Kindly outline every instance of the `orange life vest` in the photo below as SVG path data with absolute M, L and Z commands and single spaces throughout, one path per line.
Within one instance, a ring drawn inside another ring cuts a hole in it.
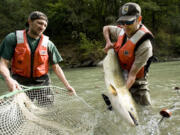
M 21 75 L 21 76 L 29 78 L 32 77 L 39 77 L 48 73 L 48 68 L 49 62 L 48 64 L 49 59 L 47 46 L 48 44 L 49 39 L 47 36 L 43 35 L 40 37 L 40 39 L 39 43 L 34 53 L 33 64 L 32 66 L 31 63 L 31 51 L 29 47 L 29 45 L 27 41 L 26 30 L 18 30 L 17 32 L 16 30 L 17 43 L 14 54 L 12 62 L 12 73 L 15 74 Z M 33 69 L 30 68 L 32 67 Z
M 151 32 L 143 25 L 142 25 L 138 31 L 128 40 L 124 44 L 123 42 L 125 39 L 125 33 L 123 29 L 121 31 L 117 41 L 114 46 L 115 51 L 119 54 L 118 55 L 121 67 L 123 68 L 121 69 L 127 70 L 129 72 L 133 63 L 135 59 L 135 48 L 139 45 L 144 41 L 148 39 L 154 38 Z M 141 78 L 145 76 L 145 74 L 144 67 L 142 67 L 138 73 L 137 72 L 136 78 Z

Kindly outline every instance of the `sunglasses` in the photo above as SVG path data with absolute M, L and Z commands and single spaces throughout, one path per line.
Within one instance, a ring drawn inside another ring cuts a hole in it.
M 121 25 L 130 25 L 134 23 L 136 19 L 135 19 L 131 21 L 119 21 L 118 24 Z

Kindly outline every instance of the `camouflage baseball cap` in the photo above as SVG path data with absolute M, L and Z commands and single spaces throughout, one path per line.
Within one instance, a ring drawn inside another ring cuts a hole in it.
M 137 16 L 141 16 L 141 8 L 140 7 L 137 3 L 129 2 L 125 4 L 119 9 L 119 17 L 117 21 L 117 22 L 124 21 L 131 21 L 137 18 Z

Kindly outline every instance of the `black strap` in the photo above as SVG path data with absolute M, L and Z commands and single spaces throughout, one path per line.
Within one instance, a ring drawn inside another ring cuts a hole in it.
M 151 42 L 152 44 L 153 36 L 150 34 L 149 33 L 145 34 L 137 43 L 134 51 L 135 52 L 141 44 L 145 41 L 149 39 Z
M 20 83 L 20 84 L 29 86 L 33 84 L 34 85 L 48 85 L 50 83 L 50 79 L 48 74 L 46 74 L 40 77 L 32 78 L 23 77 L 23 76 L 16 74 L 12 74 L 12 77 Z
M 142 43 L 147 40 L 150 40 L 152 44 L 153 36 L 149 33 L 145 34 L 137 43 L 134 51 L 135 52 Z M 148 60 L 144 68 L 144 76 L 146 76 L 147 72 L 148 74 L 149 68 L 151 64 L 154 59 L 154 56 L 151 56 Z

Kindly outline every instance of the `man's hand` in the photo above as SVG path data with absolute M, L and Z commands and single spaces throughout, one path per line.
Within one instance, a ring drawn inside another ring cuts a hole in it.
M 0 62 L 0 72 L 3 77 L 4 78 L 9 89 L 9 91 L 20 90 L 21 90 L 21 88 L 18 82 L 11 77 L 10 72 L 8 66 L 10 62 L 10 61 L 1 57 Z
M 54 71 L 58 77 L 63 83 L 66 88 L 72 93 L 69 94 L 73 94 L 76 95 L 76 93 L 73 87 L 71 87 L 71 86 L 67 80 L 62 69 L 61 68 L 58 64 L 54 64 L 53 66 L 52 64 L 52 67 Z
M 74 94 L 76 97 L 77 95 L 75 90 L 72 86 L 68 86 L 66 87 L 69 92 L 70 90 L 70 95 Z
M 113 46 L 115 45 L 111 42 L 107 42 L 105 47 L 104 50 L 107 54 L 108 49 L 115 47 Z
M 8 86 L 9 90 L 9 91 L 20 90 L 22 89 L 18 82 L 15 80 L 11 78 L 7 79 L 6 78 L 6 82 Z

